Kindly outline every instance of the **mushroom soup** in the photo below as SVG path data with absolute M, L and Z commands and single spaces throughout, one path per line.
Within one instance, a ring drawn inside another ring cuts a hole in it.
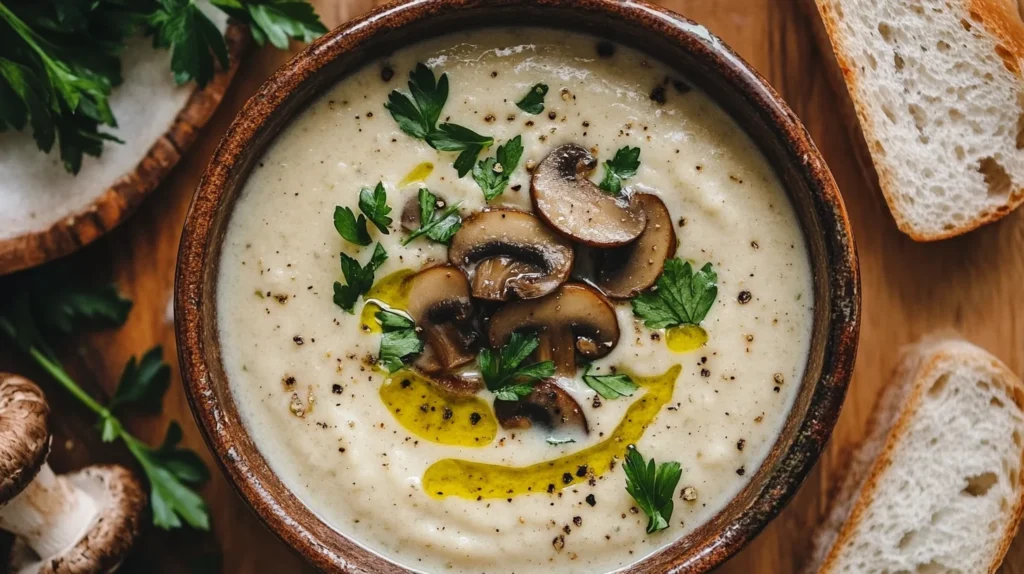
M 778 178 L 752 141 L 713 101 L 673 71 L 639 52 L 584 36 L 547 30 L 495 29 L 443 37 L 410 46 L 341 80 L 280 134 L 253 170 L 231 215 L 220 263 L 217 304 L 223 361 L 240 414 L 270 467 L 328 525 L 412 570 L 461 572 L 606 571 L 629 565 L 675 541 L 708 520 L 749 482 L 781 430 L 803 375 L 811 334 L 813 302 L 810 262 L 796 215 Z

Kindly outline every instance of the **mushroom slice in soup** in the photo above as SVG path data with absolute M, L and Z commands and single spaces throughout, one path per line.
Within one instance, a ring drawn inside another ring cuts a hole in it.
M 574 254 L 570 243 L 550 230 L 532 214 L 510 209 L 496 209 L 478 213 L 467 219 L 452 239 L 448 255 L 449 261 L 473 275 L 472 290 L 473 296 L 488 300 L 504 301 L 511 298 L 530 299 L 541 297 L 553 291 L 568 279 L 572 269 Z
M 508 429 L 522 429 L 529 428 L 536 423 L 551 429 L 575 427 L 585 434 L 589 433 L 589 426 L 585 415 L 576 400 L 568 393 L 552 381 L 542 381 L 535 384 L 531 392 L 517 401 L 508 401 L 496 399 L 494 403 L 495 413 L 502 427 Z
M 591 360 L 605 356 L 612 351 L 618 342 L 620 333 L 615 312 L 610 302 L 594 288 L 581 283 L 566 283 L 544 298 L 509 303 L 502 307 L 491 317 L 488 332 L 490 345 L 496 348 L 505 344 L 515 331 L 537 331 L 540 343 L 535 353 L 538 361 L 554 360 L 556 372 L 559 376 L 572 377 L 576 375 L 576 353 Z
M 459 268 L 449 265 L 441 265 L 423 270 L 410 278 L 410 292 L 407 310 L 422 333 L 425 341 L 425 351 L 414 361 L 414 366 L 429 374 L 447 371 L 470 362 L 476 356 L 473 347 L 478 337 L 473 324 L 473 307 L 469 292 L 469 285 L 465 275 Z
M 596 283 L 608 296 L 619 299 L 632 297 L 653 285 L 663 270 L 665 261 L 674 255 L 677 249 L 677 241 L 670 214 L 663 201 L 653 194 L 637 194 L 631 199 L 646 215 L 647 224 L 643 232 L 635 242 L 619 248 L 595 253 L 598 270 Z
M 585 149 L 575 144 L 565 144 L 551 151 L 547 157 L 539 163 L 532 176 L 531 197 L 535 212 L 550 226 L 562 235 L 591 246 L 600 247 L 618 247 L 636 240 L 645 229 L 646 219 L 643 211 L 625 199 L 615 197 L 604 192 L 586 177 L 597 166 L 597 160 Z

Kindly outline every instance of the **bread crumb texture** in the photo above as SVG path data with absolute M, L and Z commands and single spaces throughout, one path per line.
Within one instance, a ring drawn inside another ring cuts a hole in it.
M 927 340 L 909 351 L 875 411 L 869 436 L 851 460 L 851 468 L 830 515 L 815 538 L 815 558 L 808 571 L 843 573 L 908 572 L 994 572 L 1000 563 L 1020 520 L 1022 496 L 1021 466 L 1024 449 L 1024 386 L 1003 364 L 986 352 L 962 340 Z
M 1024 201 L 1024 24 L 1013 0 L 816 0 L 845 78 L 883 190 L 900 229 L 919 240 L 932 240 L 956 235 L 998 219 Z

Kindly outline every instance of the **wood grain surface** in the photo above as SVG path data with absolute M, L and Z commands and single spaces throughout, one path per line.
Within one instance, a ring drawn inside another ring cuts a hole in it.
M 1017 373 L 1024 373 L 1024 209 L 964 237 L 931 244 L 916 244 L 898 231 L 875 184 L 859 170 L 818 48 L 799 0 L 666 0 L 658 2 L 703 24 L 727 42 L 769 80 L 804 121 L 829 164 L 845 198 L 858 243 L 863 277 L 863 327 L 858 361 L 848 399 L 828 449 L 793 501 L 757 540 L 718 570 L 723 573 L 797 572 L 807 557 L 810 533 L 827 506 L 830 486 L 844 469 L 847 452 L 859 440 L 880 388 L 888 379 L 901 347 L 937 329 L 955 329 L 1000 357 Z M 63 355 L 77 377 L 98 395 L 111 393 L 127 357 L 161 343 L 174 365 L 175 382 L 167 396 L 163 416 L 130 419 L 127 424 L 146 440 L 158 441 L 171 418 L 183 422 L 186 444 L 202 452 L 216 475 L 202 492 L 212 509 L 213 533 L 150 531 L 125 567 L 173 573 L 220 563 L 224 572 L 296 572 L 309 568 L 262 527 L 216 469 L 193 422 L 177 375 L 170 304 L 179 233 L 193 191 L 219 138 L 243 102 L 288 55 L 265 49 L 244 62 L 225 100 L 192 149 L 158 191 L 148 198 L 129 222 L 75 256 L 74 261 L 101 279 L 113 278 L 136 303 L 125 328 L 103 333 L 66 344 Z M 57 425 L 52 462 L 59 472 L 100 461 L 127 461 L 119 448 L 101 445 L 91 419 L 36 369 L 6 349 L 0 352 L 0 368 L 14 369 L 39 381 L 49 394 Z M 327 26 L 333 27 L 373 7 L 373 0 L 315 0 Z M 1024 540 L 1018 536 L 1004 564 L 1003 572 L 1024 573 Z

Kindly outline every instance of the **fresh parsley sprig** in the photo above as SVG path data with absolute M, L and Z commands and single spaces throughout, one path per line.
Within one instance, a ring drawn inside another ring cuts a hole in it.
M 383 333 L 380 344 L 378 363 L 384 366 L 392 373 L 403 368 L 407 359 L 422 352 L 424 345 L 417 333 L 415 323 L 411 318 L 390 310 L 382 310 L 375 315 L 381 325 Z
M 156 448 L 148 446 L 128 431 L 117 416 L 131 406 L 150 413 L 159 411 L 163 396 L 169 386 L 170 368 L 162 359 L 162 350 L 158 347 L 150 350 L 139 360 L 132 358 L 126 366 L 113 398 L 105 405 L 84 390 L 63 367 L 46 338 L 52 335 L 70 335 L 98 328 L 121 326 L 127 317 L 131 302 L 121 297 L 113 286 L 85 287 L 73 283 L 69 278 L 45 270 L 21 275 L 7 281 L 0 290 L 0 331 L 83 405 L 98 416 L 103 442 L 121 440 L 140 465 L 150 485 L 150 500 L 153 524 L 162 529 L 178 528 L 184 523 L 201 530 L 209 530 L 208 512 L 204 500 L 191 488 L 209 479 L 209 472 L 196 452 L 178 446 L 182 437 L 180 426 L 172 422 L 161 445 Z
M 354 307 L 359 297 L 365 294 L 373 285 L 375 272 L 386 260 L 388 256 L 383 246 L 378 242 L 368 263 L 364 266 L 350 256 L 344 253 L 340 253 L 341 267 L 346 284 L 335 281 L 333 299 L 334 303 L 349 313 L 354 313 Z
M 592 365 L 587 365 L 582 378 L 585 384 L 594 390 L 602 397 L 608 400 L 631 396 L 640 387 L 627 375 L 623 374 L 601 375 L 591 375 L 590 372 Z
M 617 151 L 613 159 L 604 161 L 604 175 L 599 185 L 600 188 L 610 194 L 616 195 L 621 193 L 623 181 L 636 175 L 640 164 L 639 157 L 641 148 L 625 146 Z
M 432 147 L 440 151 L 460 152 L 453 165 L 461 178 L 470 172 L 480 152 L 494 142 L 492 137 L 479 134 L 466 127 L 451 123 L 444 123 L 438 126 L 437 122 L 448 97 L 449 85 L 447 74 L 443 74 L 436 81 L 433 73 L 424 63 L 418 63 L 410 75 L 408 84 L 411 97 L 397 90 L 392 91 L 385 106 L 398 124 L 401 130 L 412 137 L 426 141 Z
M 681 261 L 678 257 L 666 261 L 662 275 L 658 278 L 655 289 L 641 294 L 631 300 L 634 315 L 644 320 L 646 326 L 652 329 L 668 328 L 686 324 L 698 325 L 707 315 L 717 296 L 717 274 L 713 271 L 711 263 L 706 263 L 699 271 L 694 272 L 690 263 Z
M 372 240 L 367 230 L 367 220 L 373 223 L 378 230 L 385 235 L 389 234 L 388 226 L 392 223 L 392 218 L 388 215 L 392 210 L 387 204 L 387 195 L 382 182 L 378 182 L 375 188 L 363 187 L 360 192 L 358 204 L 361 213 L 357 218 L 351 208 L 347 207 L 336 206 L 334 216 L 335 227 L 339 234 L 346 240 L 357 245 L 364 246 L 370 245 Z
M 623 466 L 626 476 L 626 489 L 649 519 L 646 531 L 650 534 L 668 528 L 672 513 L 674 509 L 673 495 L 682 473 L 679 462 L 668 462 L 658 465 L 653 458 L 647 463 L 634 445 L 628 445 Z
M 461 217 L 458 210 L 462 202 L 451 205 L 442 210 L 438 214 L 437 197 L 426 188 L 421 188 L 418 193 L 418 200 L 420 208 L 420 227 L 409 234 L 401 243 L 404 247 L 420 236 L 425 236 L 434 241 L 441 243 L 448 243 L 461 226 Z
M 518 165 L 524 150 L 521 136 L 517 135 L 505 144 L 497 147 L 495 157 L 482 160 L 473 168 L 473 178 L 482 190 L 485 200 L 489 202 L 501 195 L 509 183 L 511 175 Z
M 495 392 L 497 399 L 511 401 L 518 400 L 531 392 L 534 383 L 539 380 L 553 376 L 555 371 L 553 361 L 547 361 L 526 365 L 522 364 L 526 359 L 540 344 L 537 335 L 524 335 L 518 332 L 512 334 L 508 342 L 496 352 L 486 348 L 482 349 L 478 356 L 478 364 L 487 389 Z
M 522 99 L 516 102 L 516 106 L 525 112 L 534 115 L 541 114 L 544 110 L 544 99 L 549 90 L 549 86 L 539 83 L 530 88 L 530 90 L 524 95 Z

